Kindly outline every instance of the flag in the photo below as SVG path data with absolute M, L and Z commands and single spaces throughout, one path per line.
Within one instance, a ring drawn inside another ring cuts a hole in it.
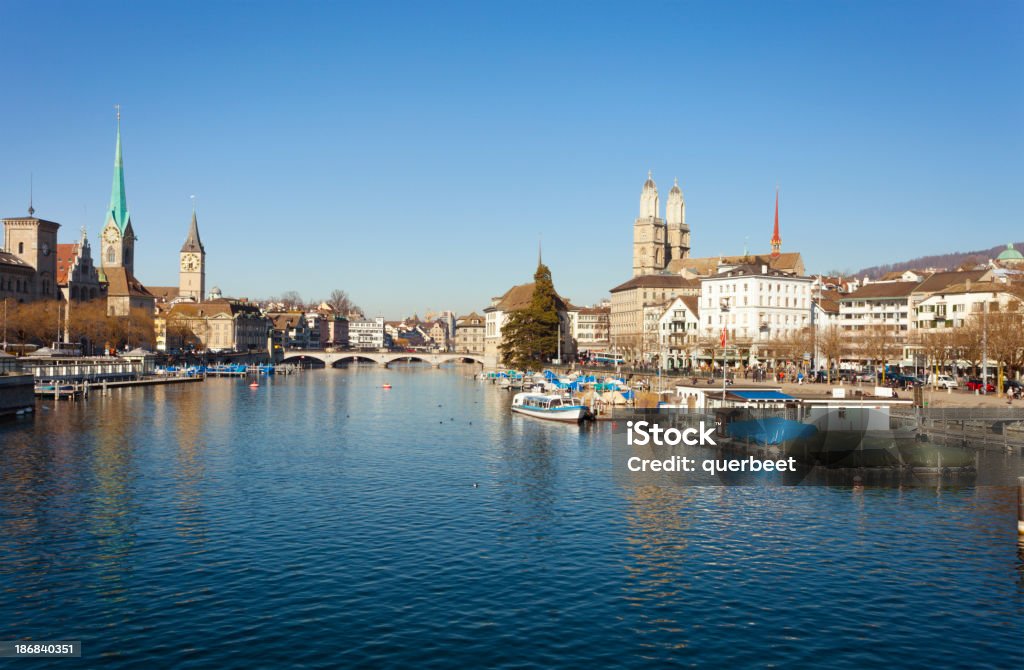
M 725 327 L 723 327 L 720 338 L 720 345 L 723 349 L 726 347 L 727 339 L 727 331 Z

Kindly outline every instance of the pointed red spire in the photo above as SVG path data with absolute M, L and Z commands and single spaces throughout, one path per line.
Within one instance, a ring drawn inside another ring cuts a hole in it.
M 776 257 L 780 254 L 781 246 L 781 239 L 779 229 L 778 200 L 778 188 L 776 192 L 775 211 L 773 235 L 771 241 L 772 256 Z

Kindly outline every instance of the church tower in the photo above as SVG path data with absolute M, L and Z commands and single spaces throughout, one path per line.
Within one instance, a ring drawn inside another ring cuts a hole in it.
M 685 199 L 676 179 L 668 197 L 666 208 L 667 238 L 668 248 L 667 252 L 668 262 L 689 257 L 690 247 L 690 230 L 686 223 L 685 210 Z
M 640 201 L 640 215 L 634 222 L 633 277 L 657 273 L 666 267 L 668 260 L 666 256 L 666 228 L 665 221 L 659 218 L 659 198 L 657 188 L 649 171 L 648 177 L 643 186 Z
M 778 188 L 776 194 L 773 236 L 771 240 L 771 257 L 778 257 L 781 252 L 781 240 L 779 228 L 778 199 Z
M 136 239 L 132 226 L 126 200 L 120 129 L 120 110 L 117 106 L 117 130 L 113 180 L 110 204 L 106 217 L 105 225 L 101 233 L 101 266 L 105 274 L 108 269 L 124 268 L 130 277 L 134 275 L 134 243 Z
M 190 298 L 197 302 L 202 302 L 205 298 L 205 250 L 200 239 L 194 202 L 191 223 L 188 235 L 180 251 L 179 292 L 179 296 L 183 298 Z

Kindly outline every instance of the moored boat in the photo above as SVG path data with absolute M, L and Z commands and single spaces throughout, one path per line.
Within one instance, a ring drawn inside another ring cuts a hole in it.
M 556 394 L 522 393 L 514 394 L 511 411 L 540 419 L 578 423 L 592 417 L 588 407 L 578 404 L 574 400 Z

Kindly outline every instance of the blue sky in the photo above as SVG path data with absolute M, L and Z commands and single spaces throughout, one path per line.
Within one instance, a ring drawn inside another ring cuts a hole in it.
M 981 248 L 1021 238 L 1021 185 L 1024 179 L 1024 5 L 1018 2 L 486 3 L 135 3 L 7 2 L 0 4 L 5 47 L 0 77 L 0 212 L 20 216 L 27 206 L 29 173 L 34 173 L 36 215 L 63 223 L 62 241 L 73 241 L 84 224 L 95 241 L 109 197 L 115 132 L 113 104 L 121 103 L 128 202 L 138 236 L 137 273 L 147 285 L 176 284 L 178 250 L 187 232 L 191 193 L 197 196 L 201 232 L 208 254 L 208 281 L 229 295 L 262 297 L 293 289 L 310 299 L 344 287 L 368 312 L 393 318 L 430 308 L 468 312 L 533 274 L 539 233 L 559 291 L 579 304 L 595 302 L 631 274 L 631 234 L 645 172 L 652 169 L 664 202 L 674 176 L 684 188 L 694 256 L 741 252 L 746 237 L 753 252 L 769 246 L 775 184 L 780 185 L 783 249 L 801 251 L 810 270 L 850 269 L 932 253 Z

